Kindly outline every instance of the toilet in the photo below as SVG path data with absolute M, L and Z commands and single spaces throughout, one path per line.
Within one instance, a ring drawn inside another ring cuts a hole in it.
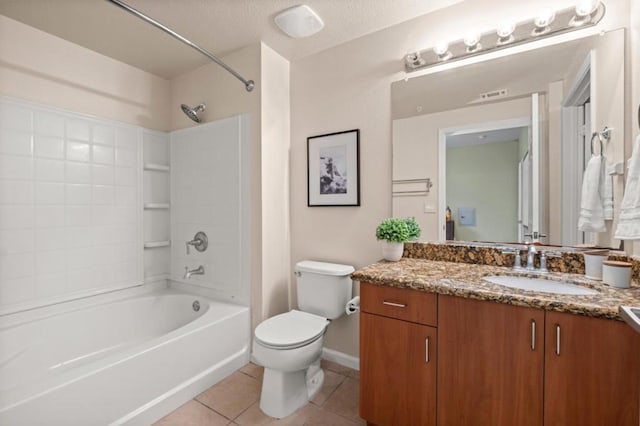
M 282 418 L 291 414 L 304 405 L 318 393 L 324 381 L 324 373 L 320 366 L 320 360 L 325 332 L 330 321 L 339 317 L 345 313 L 345 306 L 352 296 L 352 282 L 349 275 L 354 272 L 354 266 L 313 261 L 299 261 L 295 267 L 298 309 L 266 319 L 256 327 L 253 342 L 253 360 L 265 368 L 261 392 L 260 407 L 263 412 L 271 417 Z

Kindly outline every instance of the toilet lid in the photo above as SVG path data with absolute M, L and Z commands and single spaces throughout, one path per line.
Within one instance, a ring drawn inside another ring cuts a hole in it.
M 255 337 L 259 342 L 271 347 L 282 348 L 291 348 L 300 347 L 317 339 L 323 334 L 329 321 L 325 318 L 312 314 L 295 310 L 286 313 L 277 315 L 264 321 L 255 328 Z

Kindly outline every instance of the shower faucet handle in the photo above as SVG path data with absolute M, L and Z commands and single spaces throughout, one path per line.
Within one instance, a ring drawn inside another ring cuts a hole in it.
M 188 256 L 190 253 L 190 246 L 192 246 L 199 252 L 204 252 L 208 247 L 208 239 L 207 235 L 203 232 L 199 231 L 194 236 L 193 240 L 186 242 L 186 252 Z

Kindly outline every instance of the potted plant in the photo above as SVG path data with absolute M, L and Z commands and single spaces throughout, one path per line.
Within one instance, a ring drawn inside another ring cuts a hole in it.
M 401 259 L 404 248 L 404 242 L 417 239 L 420 235 L 420 227 L 412 216 L 411 218 L 389 218 L 382 221 L 378 226 L 376 230 L 376 238 L 381 241 L 382 247 L 382 252 L 384 259 L 391 261 L 397 261 Z

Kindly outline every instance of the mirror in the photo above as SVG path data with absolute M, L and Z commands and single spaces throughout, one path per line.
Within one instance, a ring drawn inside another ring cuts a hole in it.
M 568 246 L 591 244 L 618 247 L 620 243 L 612 238 L 615 221 L 607 221 L 607 232 L 595 234 L 579 232 L 577 228 L 583 171 L 592 154 L 591 134 L 606 127 L 612 128 L 611 139 L 603 144 L 602 150 L 610 165 L 624 161 L 624 28 L 605 33 L 416 77 L 392 83 L 393 175 L 393 215 L 397 217 L 415 216 L 423 229 L 421 241 L 462 240 L 469 241 L 521 242 L 535 240 L 545 244 Z M 623 175 L 612 175 L 614 208 L 616 212 L 622 197 Z M 596 142 L 595 153 L 601 152 Z

